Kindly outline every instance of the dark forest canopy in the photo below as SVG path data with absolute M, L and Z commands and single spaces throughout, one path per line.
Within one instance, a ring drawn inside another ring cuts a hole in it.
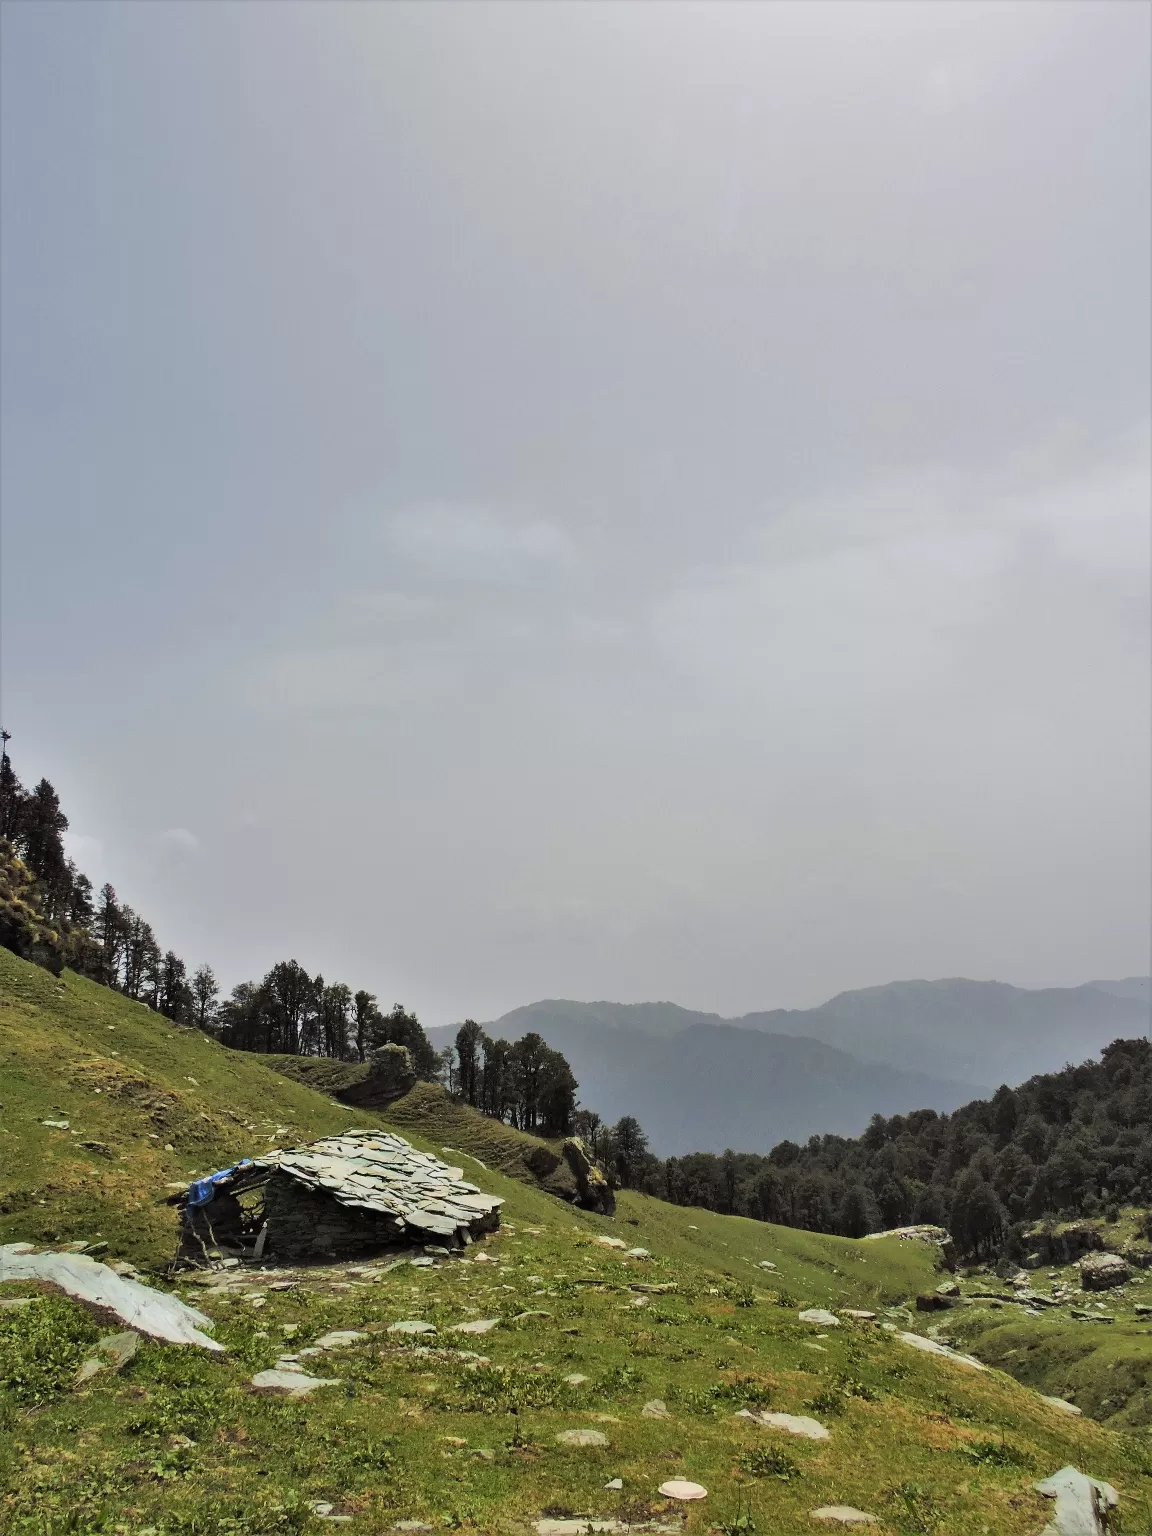
M 661 1161 L 644 1152 L 627 1182 L 669 1201 L 816 1231 L 855 1237 L 911 1223 L 946 1225 L 962 1253 L 980 1257 L 1018 1249 L 1025 1225 L 1037 1219 L 1114 1214 L 1121 1203 L 1152 1205 L 1152 1044 L 1139 1039 L 1115 1041 L 1096 1060 L 1035 1077 L 1015 1089 L 1003 1085 L 990 1100 L 975 1101 L 947 1116 L 928 1109 L 872 1121 L 862 1137 L 814 1136 L 804 1145 L 784 1140 L 765 1155 L 727 1151 L 720 1155 L 701 1153 Z

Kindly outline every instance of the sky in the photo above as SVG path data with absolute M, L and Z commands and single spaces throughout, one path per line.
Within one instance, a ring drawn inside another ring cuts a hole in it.
M 969 976 L 1043 987 L 1150 971 L 1150 7 L 1125 0 L 596 4 L 116 3 L 6 0 L 0 12 L 0 469 L 3 715 L 17 772 L 60 790 L 78 863 L 151 919 L 162 942 L 231 985 L 284 958 L 414 1008 L 428 1024 L 489 1017 L 539 997 L 673 1001 L 722 1013 L 818 1003 L 843 989 L 910 977 Z

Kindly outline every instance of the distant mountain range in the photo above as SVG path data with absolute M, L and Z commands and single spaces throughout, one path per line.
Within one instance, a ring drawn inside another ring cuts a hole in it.
M 781 1139 L 803 1140 L 813 1133 L 860 1134 L 873 1113 L 889 1115 L 923 1107 L 949 1111 L 994 1089 L 1096 1054 L 1110 1039 L 1148 1034 L 1152 1023 L 1152 980 L 1139 977 L 1060 989 L 1027 990 L 1000 983 L 964 980 L 908 981 L 843 993 L 814 1009 L 756 1012 L 732 1020 L 666 1003 L 625 1004 L 547 1000 L 516 1009 L 485 1026 L 491 1034 L 514 1039 L 533 1029 L 567 1056 L 580 1083 L 580 1100 L 611 1122 L 626 1113 L 637 1115 L 661 1156 L 699 1150 L 764 1151 Z M 438 1049 L 452 1041 L 455 1025 L 428 1031 Z

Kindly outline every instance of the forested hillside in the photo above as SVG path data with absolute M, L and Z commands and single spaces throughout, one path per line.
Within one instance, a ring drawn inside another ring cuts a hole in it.
M 927 1110 L 873 1120 L 862 1137 L 814 1136 L 803 1145 L 785 1139 L 766 1156 L 730 1151 L 659 1160 L 644 1152 L 630 1160 L 635 1184 L 676 1203 L 753 1216 L 768 1221 L 854 1237 L 916 1221 L 947 1225 L 962 1252 L 984 1255 L 1021 1249 L 1023 1227 L 1037 1219 L 1109 1214 L 1125 1203 L 1152 1204 L 1152 1044 L 1141 1039 L 1112 1042 L 1098 1060 L 1035 1077 L 1015 1089 L 1003 1085 L 990 1099 L 973 1101 L 948 1116 Z

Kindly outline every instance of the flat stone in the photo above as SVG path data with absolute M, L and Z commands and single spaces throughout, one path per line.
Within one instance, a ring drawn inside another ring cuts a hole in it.
M 567 1385 L 574 1386 L 579 1386 L 587 1383 L 590 1378 L 584 1374 L 578 1373 L 574 1373 L 564 1378 Z
M 691 1501 L 703 1499 L 707 1496 L 707 1490 L 701 1484 L 681 1479 L 673 1479 L 660 1485 L 658 1491 L 663 1496 L 682 1501 Z
M 102 1337 L 97 1342 L 97 1350 L 107 1360 L 110 1370 L 119 1371 L 136 1355 L 140 1346 L 140 1335 L 131 1331 L 124 1331 Z
M 668 1420 L 672 1417 L 666 1405 L 662 1400 L 654 1399 L 645 1403 L 641 1411 L 641 1416 L 646 1419 Z
M 840 1315 L 854 1320 L 863 1321 L 874 1321 L 878 1315 L 873 1311 L 862 1309 L 840 1309 Z
M 1042 1401 L 1061 1413 L 1071 1416 L 1082 1416 L 1082 1410 L 1075 1405 L 1059 1397 L 1047 1396 L 1042 1395 Z
M 810 1308 L 799 1311 L 799 1321 L 824 1327 L 840 1327 L 839 1319 L 832 1313 L 824 1309 Z
M 987 1367 L 973 1356 L 962 1354 L 936 1341 L 917 1334 L 906 1332 L 897 1332 L 897 1337 L 906 1344 L 921 1351 L 938 1356 L 980 1371 L 986 1371 Z
M 827 1523 L 837 1523 L 850 1526 L 874 1525 L 879 1523 L 877 1517 L 849 1506 L 837 1505 L 835 1506 L 824 1506 L 811 1512 L 811 1519 Z
M 1119 1495 L 1111 1485 L 1085 1475 L 1072 1466 L 1066 1466 L 1047 1479 L 1034 1485 L 1037 1492 L 1055 1501 L 1054 1517 L 1039 1536 L 1107 1536 L 1109 1512 L 1119 1505 Z
M 792 1435 L 813 1440 L 825 1440 L 830 1438 L 830 1431 L 824 1426 L 813 1418 L 763 1410 L 757 1411 L 746 1409 L 740 1411 L 734 1416 L 750 1420 L 765 1427 L 780 1429 Z
M 483 1335 L 490 1331 L 498 1325 L 500 1319 L 490 1318 L 465 1322 L 451 1327 L 448 1332 L 472 1335 Z
M 402 1320 L 389 1325 L 387 1332 L 391 1334 L 422 1335 L 436 1332 L 435 1326 L 423 1320 Z
M 337 1330 L 325 1334 L 315 1342 L 314 1348 L 319 1350 L 344 1348 L 369 1336 L 365 1332 L 358 1330 Z
M 18 1310 L 23 1309 L 31 1305 L 38 1298 L 28 1297 L 19 1297 L 17 1298 L 10 1298 L 0 1299 L 0 1310 Z
M 47 1119 L 40 1122 L 47 1127 L 62 1130 L 68 1130 L 70 1122 L 66 1120 L 53 1120 Z
M 773 1261 L 763 1260 L 759 1262 L 758 1268 L 759 1267 L 764 1270 L 773 1271 L 777 1270 L 777 1266 Z
M 603 1246 L 623 1251 L 627 1250 L 628 1244 L 621 1239 L 605 1235 L 598 1235 L 595 1240 L 598 1243 Z
M 587 1532 L 602 1533 L 626 1533 L 630 1529 L 628 1525 L 615 1520 L 573 1519 L 543 1519 L 534 1523 L 533 1529 L 541 1536 L 583 1536 Z
M 604 1486 L 605 1490 L 616 1491 L 620 1491 L 624 1488 L 623 1480 L 617 1477 L 608 1481 Z
M 642 1247 L 635 1247 L 626 1250 L 626 1256 L 641 1259 L 650 1257 L 650 1251 Z
M 251 1385 L 260 1391 L 283 1393 L 293 1398 L 303 1398 L 313 1391 L 321 1387 L 340 1384 L 340 1379 L 330 1378 L 318 1378 L 299 1371 L 271 1369 L 259 1372 L 251 1378 Z
M 563 1445 L 577 1447 L 605 1447 L 609 1444 L 607 1436 L 599 1431 L 581 1428 L 564 1431 L 556 1435 L 556 1442 Z

